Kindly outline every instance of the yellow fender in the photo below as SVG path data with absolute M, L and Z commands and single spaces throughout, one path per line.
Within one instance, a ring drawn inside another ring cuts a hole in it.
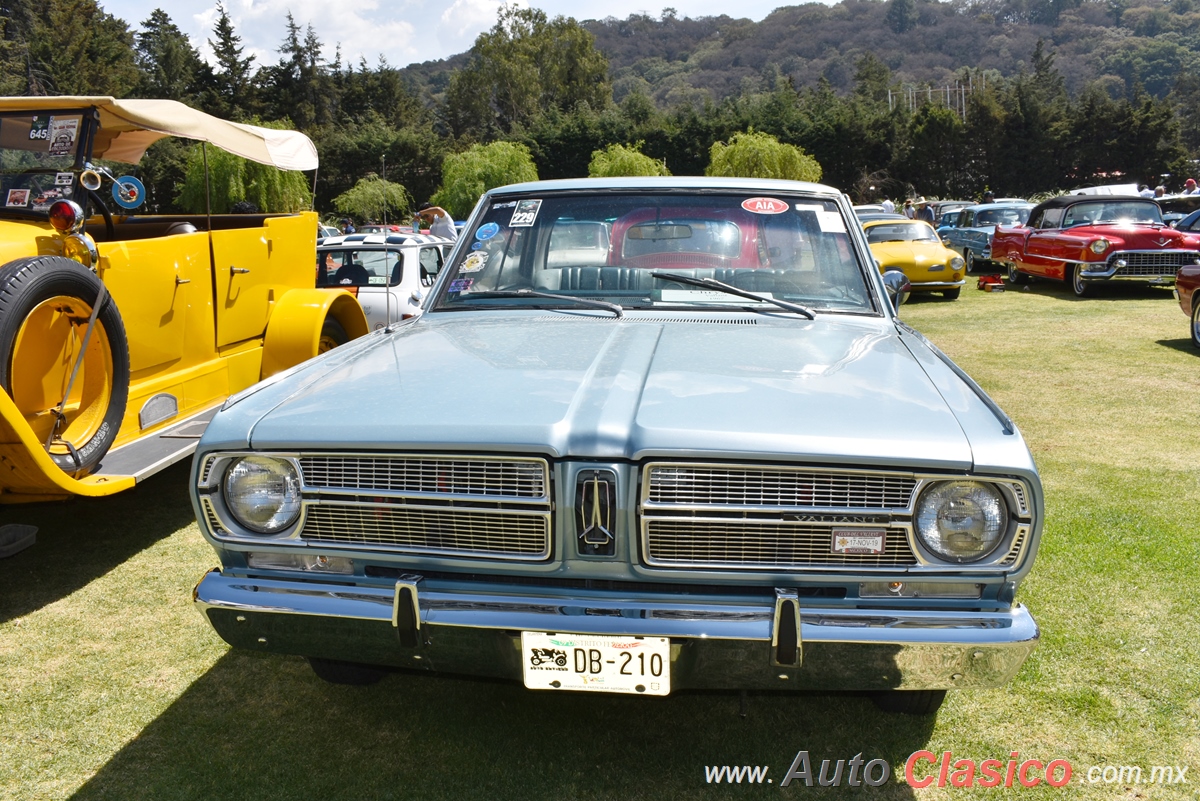
M 88 476 L 82 479 L 72 478 L 50 459 L 42 443 L 38 441 L 22 414 L 7 393 L 0 391 L 0 470 L 3 474 L 6 491 L 0 497 L 0 503 L 15 503 L 65 498 L 72 495 L 101 496 L 112 494 L 135 486 L 134 476 Z
M 318 355 L 322 330 L 327 317 L 337 321 L 350 340 L 365 335 L 369 330 L 365 315 L 356 298 L 345 290 L 311 289 L 291 289 L 272 304 L 264 341 L 261 374 L 262 380 Z

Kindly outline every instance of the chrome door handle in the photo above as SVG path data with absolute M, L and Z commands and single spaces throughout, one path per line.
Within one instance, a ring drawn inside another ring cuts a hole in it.
M 238 274 L 249 274 L 250 270 L 246 268 L 239 268 L 235 266 L 230 267 L 231 274 L 235 275 Z
M 175 282 L 177 286 L 180 285 L 190 283 L 192 279 L 184 279 L 177 276 L 175 278 Z

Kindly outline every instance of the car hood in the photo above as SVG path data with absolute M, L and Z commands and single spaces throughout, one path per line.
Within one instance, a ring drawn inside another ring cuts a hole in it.
M 1176 248 L 1195 249 L 1200 242 L 1200 238 L 1192 234 L 1179 231 L 1166 225 L 1134 224 L 1115 224 L 1081 225 L 1061 230 L 1065 238 L 1076 238 L 1089 242 L 1099 237 L 1108 238 L 1117 248 L 1126 245 L 1139 247 L 1171 249 Z
M 325 370 L 319 361 L 243 411 L 257 419 L 245 421 L 254 449 L 375 449 L 534 452 L 572 458 L 632 458 L 673 455 L 750 458 L 776 453 L 794 459 L 968 470 L 972 450 L 954 414 L 888 319 L 820 315 L 813 321 L 767 314 L 696 315 L 691 319 L 576 315 L 474 312 L 430 315 Z
M 945 265 L 958 254 L 938 242 L 903 241 L 905 242 L 886 242 L 869 244 L 873 254 L 885 268 L 890 265 L 911 265 L 922 267 L 930 265 L 941 266 Z

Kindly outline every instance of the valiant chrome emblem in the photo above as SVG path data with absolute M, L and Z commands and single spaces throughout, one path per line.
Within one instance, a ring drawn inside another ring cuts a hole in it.
M 612 554 L 615 538 L 613 531 L 616 508 L 616 475 L 609 470 L 591 470 L 579 473 L 576 496 L 576 520 L 581 552 L 596 554 Z

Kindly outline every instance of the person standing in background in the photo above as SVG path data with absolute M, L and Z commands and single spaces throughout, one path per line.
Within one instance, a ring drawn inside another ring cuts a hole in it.
M 919 197 L 915 204 L 916 208 L 915 219 L 926 221 L 932 225 L 934 224 L 935 218 L 932 206 L 928 202 L 924 197 Z
M 881 205 L 885 213 L 895 213 L 895 205 L 888 197 L 884 197 L 881 203 Z
M 915 219 L 915 210 L 913 206 L 913 201 L 910 199 L 906 199 L 903 208 L 903 215 L 909 219 Z
M 457 240 L 457 230 L 449 214 L 443 208 L 426 203 L 422 203 L 416 215 L 429 229 L 431 234 L 452 240 Z

